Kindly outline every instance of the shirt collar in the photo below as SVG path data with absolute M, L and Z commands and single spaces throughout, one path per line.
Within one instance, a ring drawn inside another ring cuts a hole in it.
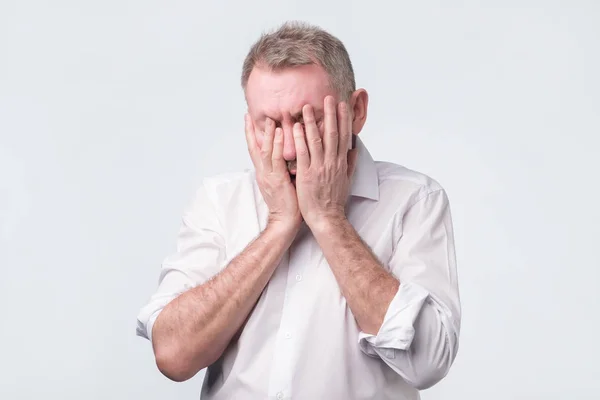
M 356 148 L 358 152 L 358 156 L 357 163 L 354 174 L 352 178 L 352 184 L 350 192 L 350 195 L 368 198 L 374 200 L 379 200 L 379 182 L 376 164 L 365 146 L 362 142 L 359 137 L 356 137 Z

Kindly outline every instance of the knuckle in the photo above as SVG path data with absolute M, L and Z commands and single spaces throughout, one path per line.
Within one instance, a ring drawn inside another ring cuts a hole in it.
M 299 148 L 301 149 L 296 149 L 297 154 L 301 155 L 302 156 L 307 156 L 308 154 L 308 150 L 305 148 Z

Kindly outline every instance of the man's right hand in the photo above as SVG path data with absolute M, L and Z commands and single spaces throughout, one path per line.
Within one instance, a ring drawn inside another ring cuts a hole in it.
M 257 182 L 264 199 L 269 209 L 269 224 L 277 224 L 296 233 L 302 222 L 302 216 L 298 204 L 296 190 L 291 180 L 283 155 L 283 132 L 281 128 L 275 128 L 275 123 L 270 119 L 266 118 L 264 137 L 260 149 L 257 143 L 255 125 L 250 115 L 245 114 L 245 128 L 248 150 L 255 168 Z

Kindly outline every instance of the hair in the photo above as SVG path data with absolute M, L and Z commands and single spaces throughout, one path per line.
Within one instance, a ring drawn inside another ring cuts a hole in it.
M 328 75 L 331 87 L 344 99 L 348 99 L 355 90 L 355 77 L 349 54 L 341 41 L 326 31 L 316 26 L 296 21 L 291 21 L 285 23 L 275 31 L 262 34 L 260 38 L 254 43 L 246 57 L 243 64 L 241 81 L 242 87 L 245 91 L 250 74 L 255 66 L 268 68 L 275 71 L 298 66 L 316 64 L 322 66 Z

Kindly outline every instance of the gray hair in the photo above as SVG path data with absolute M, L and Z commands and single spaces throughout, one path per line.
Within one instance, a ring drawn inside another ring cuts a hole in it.
M 250 75 L 254 67 L 258 65 L 275 71 L 291 67 L 315 64 L 322 66 L 329 76 L 330 86 L 346 101 L 355 90 L 355 81 L 353 69 L 348 52 L 341 41 L 321 28 L 301 22 L 293 21 L 285 23 L 275 31 L 263 34 L 252 46 L 243 64 L 241 82 L 244 91 Z

